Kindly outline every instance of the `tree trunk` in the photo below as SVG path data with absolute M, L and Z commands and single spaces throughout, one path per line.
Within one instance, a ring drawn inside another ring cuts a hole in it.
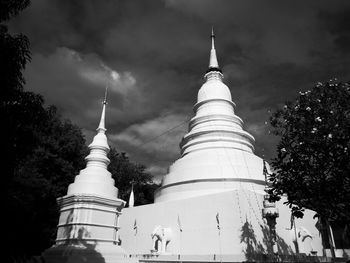
M 329 241 L 331 253 L 333 259 L 335 259 L 335 246 L 332 233 L 331 227 L 329 223 L 328 219 L 325 219 L 326 226 L 328 239 Z
M 297 231 L 295 222 L 295 218 L 293 221 L 293 225 L 295 237 L 294 246 L 295 244 L 296 253 L 299 254 L 299 246 L 298 242 Z

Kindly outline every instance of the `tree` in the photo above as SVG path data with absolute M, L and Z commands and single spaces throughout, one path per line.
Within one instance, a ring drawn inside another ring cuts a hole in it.
M 26 62 L 30 60 L 29 43 L 27 37 L 21 34 L 13 36 L 8 32 L 8 28 L 4 23 L 24 9 L 29 4 L 29 0 L 21 0 L 13 1 L 5 0 L 0 2 L 0 88 L 0 118 L 3 124 L 6 125 L 6 129 L 0 129 L 0 134 L 1 138 L 6 138 L 6 140 L 1 140 L 1 148 L 6 150 L 6 154 L 3 158 L 2 170 L 5 175 L 13 174 L 13 170 L 14 164 L 20 155 L 25 155 L 31 147 L 20 148 L 22 144 L 16 140 L 18 134 L 22 128 L 21 121 L 25 121 L 28 124 L 34 116 L 30 112 L 25 109 L 28 103 L 33 107 L 37 108 L 41 106 L 42 98 L 31 93 L 23 93 L 24 78 L 21 71 L 25 68 Z M 32 142 L 30 132 L 24 131 L 21 138 L 27 141 L 27 146 Z M 18 120 L 14 119 L 13 111 L 22 112 L 23 119 Z M 2 181 L 6 184 L 8 177 L 7 175 Z
M 138 164 L 132 163 L 124 152 L 120 153 L 114 148 L 111 149 L 108 156 L 111 162 L 108 169 L 112 174 L 112 176 L 115 181 L 115 183 L 119 190 L 119 198 L 120 198 L 128 202 L 130 194 L 132 184 L 134 189 L 135 199 L 135 205 L 141 205 L 151 203 L 154 201 L 153 196 L 155 189 L 160 186 L 154 183 L 153 183 L 151 175 L 145 171 L 145 166 Z
M 9 33 L 6 25 L 0 23 L 0 85 L 0 118 L 2 122 L 2 126 L 0 130 L 2 155 L 2 167 L 1 175 L 3 188 L 1 192 L 3 204 L 3 208 L 6 212 L 3 236 L 6 241 L 3 258 L 5 262 L 19 261 L 40 254 L 42 250 L 52 245 L 55 235 L 58 216 L 56 197 L 63 195 L 67 187 L 84 163 L 83 154 L 86 150 L 85 141 L 79 128 L 73 125 L 68 121 L 63 121 L 54 107 L 44 107 L 44 100 L 42 96 L 22 89 L 25 82 L 22 72 L 30 58 L 29 41 L 24 35 L 13 36 Z M 1 22 L 10 18 L 28 5 L 29 1 L 1 1 L 0 8 Z
M 6 21 L 10 19 L 12 17 L 17 15 L 17 14 L 28 6 L 30 2 L 29 0 L 3 0 L 1 1 L 0 2 L 0 22 Z
M 13 261 L 24 260 L 34 255 L 38 255 L 45 249 L 51 246 L 55 239 L 58 216 L 58 208 L 56 202 L 57 197 L 65 195 L 69 184 L 73 182 L 75 176 L 85 165 L 84 157 L 87 153 L 87 148 L 85 145 L 85 140 L 80 129 L 66 120 L 62 120 L 55 107 L 52 106 L 45 109 L 41 121 L 34 121 L 35 125 L 30 127 L 24 127 L 31 131 L 35 143 L 31 144 L 32 150 L 26 155 L 19 159 L 14 167 L 14 172 L 11 176 L 7 188 L 7 193 L 5 206 L 8 214 L 8 219 L 7 226 L 10 231 L 6 234 L 6 239 L 10 246 L 7 251 L 11 256 Z
M 277 147 L 277 156 L 272 162 L 273 172 L 269 179 L 271 184 L 269 192 L 271 196 L 270 201 L 278 201 L 283 194 L 287 196 L 287 203 L 296 217 L 302 217 L 304 209 L 314 210 L 321 219 L 326 221 L 349 222 L 350 218 L 350 105 L 350 88 L 349 84 L 336 82 L 335 80 L 325 84 L 319 83 L 309 91 L 301 92 L 295 101 L 286 103 L 284 107 L 273 114 L 270 121 L 274 129 L 273 133 L 282 137 Z

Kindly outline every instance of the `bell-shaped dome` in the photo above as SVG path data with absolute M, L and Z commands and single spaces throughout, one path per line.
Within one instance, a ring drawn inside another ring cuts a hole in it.
M 232 99 L 230 91 L 228 87 L 223 83 L 219 77 L 212 76 L 208 76 L 208 77 L 207 81 L 203 84 L 198 93 L 197 102 L 198 103 L 200 103 L 204 101 L 213 100 L 221 100 L 232 101 Z M 222 74 L 218 72 L 210 72 L 206 75 L 210 74 L 214 75 L 215 74 Z

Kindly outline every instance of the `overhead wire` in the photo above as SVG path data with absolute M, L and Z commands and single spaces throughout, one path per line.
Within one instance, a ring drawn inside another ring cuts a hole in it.
M 167 134 L 182 126 L 187 123 L 192 119 L 190 118 L 188 118 L 183 121 L 170 128 L 146 141 L 136 146 L 135 151 L 142 149 L 142 147 L 143 147 L 149 143 L 154 141 Z M 153 157 L 149 158 L 149 161 L 152 163 L 164 163 L 164 160 L 160 160 L 158 159 L 156 154 L 154 154 Z M 163 149 L 165 145 L 164 143 L 160 145 L 159 146 L 157 149 L 158 151 Z
M 172 131 L 179 127 L 180 127 L 186 123 L 187 123 L 192 119 L 190 118 L 189 118 L 173 127 L 170 128 L 148 140 L 145 142 L 141 143 L 141 144 L 136 146 L 136 149 L 140 149 L 141 148 L 147 144 L 155 140 Z

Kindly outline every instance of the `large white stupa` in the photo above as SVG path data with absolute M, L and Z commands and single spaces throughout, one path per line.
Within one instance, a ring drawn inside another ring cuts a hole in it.
M 162 184 L 156 195 L 156 202 L 192 197 L 198 195 L 219 192 L 225 189 L 251 189 L 254 183 L 255 190 L 263 193 L 265 179 L 262 173 L 263 165 L 263 160 L 254 154 L 254 137 L 242 128 L 243 120 L 235 114 L 235 104 L 232 100 L 230 90 L 223 82 L 223 75 L 218 64 L 214 42 L 214 34 L 212 34 L 212 45 L 210 55 L 209 67 L 204 77 L 206 81 L 198 91 L 197 102 L 194 106 L 195 115 L 189 123 L 189 131 L 183 138 L 180 144 L 182 157 L 170 167 L 169 172 L 164 178 Z
M 297 219 L 291 225 L 289 209 L 281 202 L 275 205 L 264 201 L 265 189 L 264 161 L 254 154 L 254 137 L 243 129 L 243 120 L 235 114 L 235 104 L 232 100 L 230 89 L 223 82 L 223 74 L 219 67 L 214 42 L 215 37 L 212 31 L 209 68 L 204 76 L 205 81 L 199 90 L 197 100 L 194 106 L 194 115 L 189 124 L 189 130 L 180 143 L 181 157 L 170 166 L 169 173 L 164 176 L 161 186 L 155 193 L 155 204 L 126 208 L 120 220 L 120 235 L 123 247 L 135 257 L 154 255 L 160 259 L 171 260 L 228 261 L 233 262 L 237 261 L 254 260 L 265 254 L 277 253 L 281 255 L 291 255 L 298 251 L 305 254 L 322 255 L 321 239 L 315 225 L 316 221 L 312 217 L 314 213 L 307 210 L 304 219 Z M 276 226 L 264 216 L 273 214 Z

